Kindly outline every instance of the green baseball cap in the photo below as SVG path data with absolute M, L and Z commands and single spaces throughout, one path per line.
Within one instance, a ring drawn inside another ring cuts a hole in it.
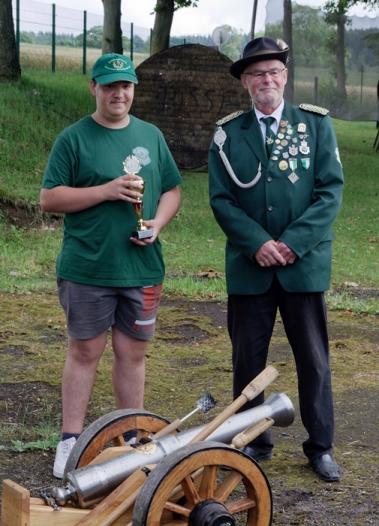
M 127 57 L 123 55 L 114 53 L 108 53 L 102 55 L 94 64 L 92 72 L 92 79 L 98 83 L 104 85 L 119 81 L 126 81 L 138 84 L 138 80 L 136 75 L 134 66 L 131 60 Z

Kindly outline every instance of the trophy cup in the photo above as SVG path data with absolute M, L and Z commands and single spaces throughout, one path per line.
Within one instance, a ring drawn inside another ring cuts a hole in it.
M 151 238 L 153 235 L 153 229 L 148 227 L 144 224 L 143 217 L 143 198 L 141 197 L 138 203 L 133 203 L 133 207 L 137 220 L 136 229 L 132 232 L 132 236 L 140 240 Z M 123 161 L 124 171 L 127 175 L 133 174 L 136 175 L 141 168 L 140 160 L 134 155 L 130 155 Z M 140 191 L 143 195 L 145 188 L 145 181 L 141 181 L 143 185 Z

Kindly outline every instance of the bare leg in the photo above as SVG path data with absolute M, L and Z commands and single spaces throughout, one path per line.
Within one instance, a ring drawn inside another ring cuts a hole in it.
M 113 370 L 113 387 L 117 405 L 118 408 L 142 408 L 144 399 L 145 367 L 145 354 L 148 344 L 148 342 L 135 339 L 125 334 L 114 327 L 112 330 L 112 338 L 114 355 Z
M 107 331 L 95 338 L 86 340 L 77 340 L 69 337 L 69 347 L 63 374 L 62 389 L 63 431 L 71 433 L 81 433 L 83 428 L 84 420 L 96 373 L 97 364 L 105 348 L 107 337 Z

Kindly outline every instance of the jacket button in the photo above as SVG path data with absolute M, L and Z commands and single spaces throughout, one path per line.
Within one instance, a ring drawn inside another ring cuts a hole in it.
M 272 177 L 270 176 L 267 177 L 267 182 L 272 182 Z
M 267 209 L 268 212 L 271 212 L 273 209 L 272 205 L 271 207 L 270 205 Z

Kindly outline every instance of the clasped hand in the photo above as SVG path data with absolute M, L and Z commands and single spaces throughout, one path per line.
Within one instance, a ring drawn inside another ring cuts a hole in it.
M 279 240 L 280 241 L 269 240 L 260 247 L 256 253 L 255 258 L 259 265 L 263 267 L 279 266 L 285 266 L 289 264 L 293 264 L 296 259 L 296 255 L 286 244 Z

